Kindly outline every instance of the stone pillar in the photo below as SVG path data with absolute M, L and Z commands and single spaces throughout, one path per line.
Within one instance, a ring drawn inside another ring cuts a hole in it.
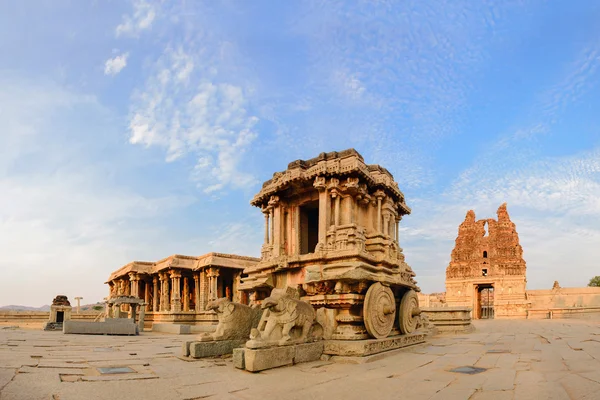
M 271 242 L 273 245 L 273 256 L 279 256 L 281 252 L 282 235 L 281 233 L 282 219 L 280 203 L 278 196 L 271 196 L 268 204 L 272 211 L 271 230 L 272 234 Z
M 207 274 L 209 281 L 209 300 L 213 300 L 218 298 L 218 284 L 219 268 L 214 267 L 210 267 L 212 268 L 209 268 Z
M 300 254 L 301 250 L 301 244 L 300 213 L 301 209 L 300 206 L 295 206 L 293 209 L 293 222 L 294 236 L 293 234 L 294 240 L 294 254 Z
M 174 270 L 170 272 L 171 278 L 171 283 L 172 287 L 171 292 L 172 292 L 171 303 L 171 312 L 179 312 L 182 310 L 180 284 L 181 272 L 177 270 Z
M 148 303 L 144 303 L 140 305 L 140 313 L 138 323 L 138 331 L 139 333 L 143 332 L 144 328 L 145 312 L 146 308 L 148 305 Z
M 383 216 L 383 233 L 387 236 L 389 236 L 390 232 L 389 227 L 390 217 L 388 213 L 386 212 Z
M 154 275 L 156 276 L 153 276 L 153 303 L 152 301 L 153 307 L 153 312 L 158 312 L 159 308 L 160 300 L 158 296 L 158 276 Z
M 207 274 L 206 270 L 202 270 L 200 273 L 200 309 L 201 311 L 205 311 L 208 300 L 209 292 L 209 287 Z
M 382 205 L 383 195 L 382 191 L 378 191 L 374 194 L 377 200 L 377 213 L 376 228 L 377 232 L 382 233 L 383 233 L 382 228 Z
M 183 278 L 183 311 L 188 313 L 190 304 L 189 291 L 189 281 L 187 276 Z
M 340 224 L 340 205 L 341 197 L 337 190 L 332 190 L 331 195 L 332 198 L 335 199 L 334 212 L 334 224 L 337 228 Z
M 273 224 L 274 216 L 274 211 L 272 207 L 270 209 L 269 207 L 270 223 L 270 231 L 269 244 L 272 245 L 273 245 L 274 237 L 274 222 Z
M 138 293 L 139 287 L 138 283 L 139 279 L 138 275 L 134 272 L 130 272 L 129 274 L 130 286 L 130 295 L 135 297 L 139 297 Z
M 265 221 L 264 240 L 264 244 L 267 245 L 270 243 L 269 234 L 269 224 L 270 210 L 266 209 L 268 208 L 263 208 L 263 210 L 262 211 L 265 217 Z
M 326 244 L 326 238 L 328 226 L 329 195 L 327 189 L 326 182 L 326 178 L 320 176 L 316 177 L 313 186 L 318 189 L 319 193 L 319 210 L 318 233 L 319 243 L 317 247 L 323 248 Z
M 195 292 L 195 312 L 197 313 L 201 311 L 202 311 L 201 305 L 200 290 L 201 281 L 200 280 L 200 272 L 195 272 L 193 276 L 194 276 L 194 280 L 195 286 L 194 290 Z
M 144 280 L 144 300 L 146 304 L 144 308 L 145 308 L 146 311 L 150 311 L 150 304 L 151 292 L 150 283 L 148 280 Z
M 399 245 L 399 223 L 401 219 L 401 217 L 397 217 L 395 220 L 395 239 L 398 245 Z
M 84 298 L 80 297 L 76 297 L 74 298 L 77 302 L 77 304 L 76 313 L 79 314 L 80 312 L 80 300 Z

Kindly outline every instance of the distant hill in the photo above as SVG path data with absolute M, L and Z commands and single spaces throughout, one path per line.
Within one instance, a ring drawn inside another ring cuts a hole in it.
M 45 305 L 41 307 L 33 307 L 17 305 L 6 305 L 8 306 L 4 306 L 0 307 L 0 310 L 9 311 L 50 311 L 50 305 Z
M 46 305 L 39 307 L 34 307 L 18 305 L 9 305 L 0 307 L 0 311 L 50 311 L 50 305 Z M 104 304 L 99 302 L 94 304 L 81 304 L 81 311 L 92 311 L 96 312 L 104 308 Z M 74 313 L 76 310 L 76 304 L 71 303 Z M 96 307 L 96 309 L 93 308 Z

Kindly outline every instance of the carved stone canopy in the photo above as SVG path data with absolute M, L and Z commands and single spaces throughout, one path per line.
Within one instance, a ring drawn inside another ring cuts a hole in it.
M 57 295 L 53 300 L 52 305 L 57 306 L 70 306 L 70 303 L 67 296 L 63 295 Z

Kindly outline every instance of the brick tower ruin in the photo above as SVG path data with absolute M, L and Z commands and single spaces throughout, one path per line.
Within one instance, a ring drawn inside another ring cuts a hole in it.
M 476 220 L 474 211 L 469 209 L 463 223 L 459 226 L 457 238 L 451 256 L 451 260 L 446 270 L 446 300 L 448 306 L 468 306 L 473 308 L 473 318 L 501 318 L 522 317 L 526 315 L 527 303 L 525 291 L 526 287 L 526 265 L 515 224 L 511 220 L 504 203 L 497 209 L 498 220 L 488 219 Z

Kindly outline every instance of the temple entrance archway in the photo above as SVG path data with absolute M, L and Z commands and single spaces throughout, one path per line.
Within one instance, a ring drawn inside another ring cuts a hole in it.
M 494 288 L 493 284 L 479 284 L 475 286 L 476 294 L 476 298 L 475 311 L 474 315 L 476 319 L 494 319 Z
M 56 322 L 59 323 L 63 323 L 64 321 L 64 312 L 62 311 L 57 311 L 56 316 Z

